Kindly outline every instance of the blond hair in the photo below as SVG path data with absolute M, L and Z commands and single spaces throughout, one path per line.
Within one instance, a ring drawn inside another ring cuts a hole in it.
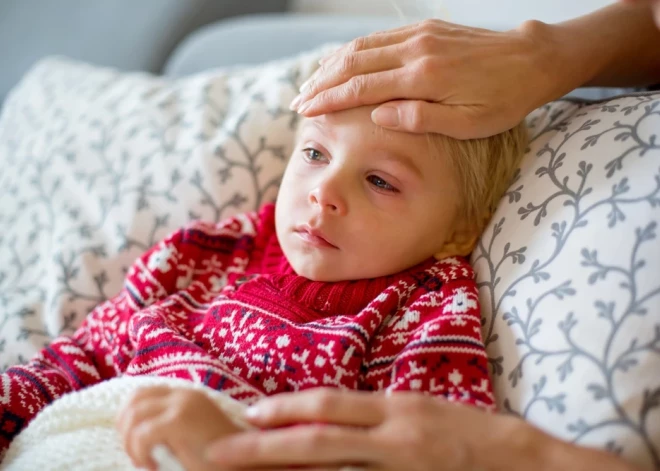
M 467 233 L 457 234 L 446 243 L 441 253 L 435 256 L 466 255 L 471 252 L 479 236 L 484 229 L 502 197 L 510 185 L 515 172 L 519 165 L 528 143 L 528 136 L 525 124 L 521 123 L 514 128 L 502 133 L 486 138 L 459 140 L 438 134 L 428 134 L 429 145 L 434 154 L 440 153 L 449 159 L 458 182 L 461 202 L 458 223 L 470 228 Z

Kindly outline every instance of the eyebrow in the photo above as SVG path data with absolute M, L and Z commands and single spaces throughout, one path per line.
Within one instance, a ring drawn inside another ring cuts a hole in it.
M 389 150 L 383 149 L 383 152 L 387 160 L 392 160 L 397 162 L 401 164 L 421 179 L 423 179 L 423 175 L 419 167 L 415 164 L 414 160 L 407 155 L 396 152 Z
M 308 120 L 308 122 L 316 126 L 319 130 L 325 134 L 327 134 L 328 133 L 328 129 L 326 127 L 324 123 L 323 124 L 320 120 L 314 119 L 310 119 L 312 120 Z
M 418 178 L 423 179 L 423 174 L 412 158 L 406 154 L 402 154 L 385 148 L 380 149 L 386 160 L 391 160 L 400 163 L 418 177 Z M 306 124 L 310 123 L 314 125 L 325 135 L 329 135 L 329 130 L 322 121 L 315 119 L 308 119 Z

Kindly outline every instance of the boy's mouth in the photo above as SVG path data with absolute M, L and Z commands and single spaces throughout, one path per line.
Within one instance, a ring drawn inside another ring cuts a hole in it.
M 294 231 L 303 241 L 307 243 L 315 246 L 320 247 L 332 248 L 337 249 L 338 247 L 328 240 L 324 233 L 318 229 L 313 228 L 307 224 L 303 224 L 305 225 L 300 225 L 295 228 Z

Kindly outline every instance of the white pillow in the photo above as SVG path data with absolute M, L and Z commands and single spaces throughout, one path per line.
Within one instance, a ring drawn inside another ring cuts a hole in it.
M 484 318 L 484 335 L 491 363 L 499 405 L 557 436 L 579 444 L 605 448 L 620 453 L 647 469 L 660 469 L 660 240 L 658 236 L 660 216 L 660 93 L 627 96 L 591 105 L 561 100 L 534 111 L 528 119 L 532 141 L 519 174 L 482 237 L 472 259 L 477 270 Z
M 315 70 L 319 59 L 332 45 L 301 56 L 256 67 L 214 71 L 176 80 L 160 78 L 145 74 L 124 73 L 57 58 L 44 59 L 28 73 L 6 101 L 0 121 L 0 367 L 27 360 L 57 334 L 71 333 L 95 304 L 119 292 L 127 268 L 141 252 L 193 217 L 217 221 L 239 212 L 253 210 L 274 199 L 286 161 L 292 149 L 293 135 L 298 116 L 287 108 L 302 82 Z
M 148 246 L 193 216 L 214 220 L 254 208 L 273 197 L 292 144 L 296 118 L 287 105 L 324 52 L 318 51 L 305 56 L 252 68 L 211 72 L 175 81 L 138 74 L 125 74 L 59 59 L 44 60 L 29 73 L 6 102 L 0 124 L 0 366 L 24 360 L 60 332 L 71 332 L 93 306 L 119 290 L 127 266 Z M 650 469 L 659 465 L 660 339 L 660 250 L 652 223 L 660 220 L 660 150 L 657 137 L 660 132 L 660 96 L 647 93 L 589 105 L 560 100 L 533 112 L 528 121 L 534 138 L 518 178 L 500 206 L 473 257 L 478 273 L 485 319 L 484 330 L 501 407 L 518 414 L 557 436 L 582 444 L 610 448 Z M 631 298 L 630 290 L 620 285 L 633 253 L 646 264 L 636 270 L 634 295 L 647 311 L 629 315 L 617 328 L 607 356 L 608 365 L 624 354 L 626 371 L 618 370 L 612 376 L 595 365 L 602 361 L 613 323 L 602 316 L 613 302 L 614 319 L 619 320 Z M 578 210 L 596 205 L 576 222 L 574 207 L 563 205 L 583 179 L 577 172 L 587 173 Z M 569 345 L 559 325 L 571 326 Z M 654 236 L 634 250 L 637 237 Z M 614 267 L 605 274 L 599 266 Z M 623 156 L 620 170 L 615 164 Z M 533 309 L 530 320 L 528 298 Z

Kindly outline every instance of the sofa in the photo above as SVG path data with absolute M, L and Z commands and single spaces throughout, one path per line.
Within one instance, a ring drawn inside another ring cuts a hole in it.
M 56 335 L 72 333 L 91 308 L 117 291 L 129 262 L 169 231 L 193 218 L 217 220 L 274 199 L 298 118 L 287 106 L 323 55 L 352 37 L 400 25 L 398 19 L 333 17 L 285 14 L 261 14 L 220 20 L 194 29 L 184 39 L 155 47 L 160 58 L 131 62 L 125 48 L 122 63 L 100 55 L 93 57 L 62 48 L 26 68 L 21 79 L 8 78 L 5 68 L 0 77 L 12 86 L 0 114 L 0 350 L 0 365 L 23 362 Z M 500 411 L 518 416 L 567 441 L 619 453 L 644 469 L 660 469 L 660 247 L 657 240 L 660 204 L 660 94 L 654 91 L 582 90 L 535 110 L 526 118 L 531 140 L 525 159 L 471 257 L 480 290 L 484 336 Z

